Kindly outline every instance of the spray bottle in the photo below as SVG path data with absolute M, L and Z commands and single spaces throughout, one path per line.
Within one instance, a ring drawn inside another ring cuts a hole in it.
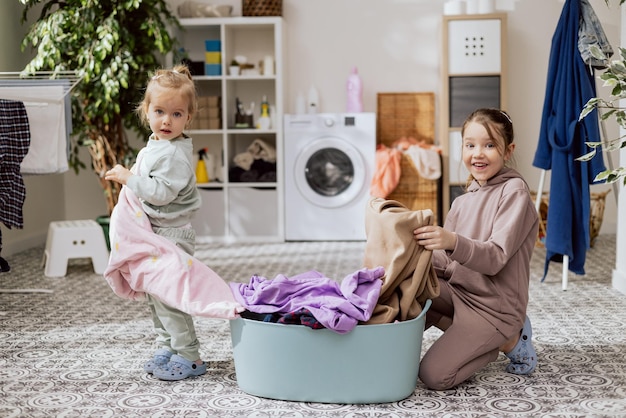
M 359 76 L 357 67 L 353 67 L 352 71 L 348 78 L 347 83 L 347 103 L 346 108 L 347 112 L 352 113 L 363 112 L 362 95 L 362 82 L 360 76 Z
M 203 148 L 198 151 L 198 160 L 196 168 L 196 179 L 197 183 L 208 183 L 210 180 L 207 170 L 204 158 L 208 150 L 207 148 Z

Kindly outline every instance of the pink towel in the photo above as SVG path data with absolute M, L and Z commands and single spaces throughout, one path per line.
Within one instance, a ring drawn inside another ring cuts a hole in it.
M 105 278 L 115 293 L 120 297 L 133 300 L 142 300 L 147 292 L 156 297 L 168 305 L 194 316 L 198 316 L 229 319 L 236 318 L 244 309 L 235 299 L 227 283 L 207 266 L 197 259 L 184 252 L 168 239 L 154 233 L 148 218 L 142 209 L 140 201 L 130 189 L 123 187 L 110 221 L 111 254 L 108 266 L 104 273 Z

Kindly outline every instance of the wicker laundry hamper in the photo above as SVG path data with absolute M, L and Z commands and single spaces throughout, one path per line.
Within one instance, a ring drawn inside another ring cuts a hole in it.
M 243 16 L 282 16 L 282 0 L 242 0 L 242 12 Z
M 606 197 L 610 191 L 610 188 L 602 192 L 590 192 L 590 246 L 593 246 L 602 226 Z M 547 229 L 549 197 L 548 193 L 543 193 L 542 196 L 539 208 L 539 215 L 540 221 L 538 234 L 536 244 L 537 247 L 544 247 L 544 244 L 547 233 Z M 536 192 L 531 192 L 532 199 L 536 202 Z
M 420 92 L 416 93 L 377 93 L 377 143 L 391 147 L 394 142 L 403 137 L 411 138 L 430 144 L 434 144 L 435 132 L 435 97 L 433 92 Z M 421 177 L 410 157 L 403 153 L 401 161 L 401 175 L 399 183 L 391 194 L 386 198 L 398 201 L 411 210 L 431 209 L 435 215 L 434 224 L 441 223 L 440 214 L 442 210 L 440 196 L 441 180 L 431 180 Z

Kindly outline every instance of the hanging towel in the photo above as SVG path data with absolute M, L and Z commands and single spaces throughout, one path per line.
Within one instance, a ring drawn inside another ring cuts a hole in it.
M 29 121 L 25 106 L 22 102 L 0 99 L 0 220 L 8 228 L 23 228 L 23 206 L 26 194 L 26 190 L 20 170 L 20 165 L 28 152 L 30 141 Z M 0 236 L 0 249 L 1 247 L 1 234 Z
M 417 244 L 412 232 L 416 228 L 433 223 L 434 216 L 431 210 L 412 211 L 397 201 L 374 198 L 369 200 L 366 210 L 366 231 L 367 239 L 364 260 L 365 267 L 382 266 L 385 272 L 380 297 L 368 324 L 387 323 L 413 319 L 419 315 L 426 300 L 439 296 L 439 283 L 432 262 L 432 252 Z
M 40 85 L 39 82 L 32 85 L 25 85 L 13 86 L 9 84 L 3 84 L 0 89 L 0 98 L 10 98 L 14 100 L 18 99 L 24 102 L 30 123 L 30 132 L 31 142 L 29 151 L 21 164 L 21 171 L 25 174 L 48 174 L 61 173 L 68 170 L 68 139 L 65 91 L 66 87 L 62 84 L 56 85 Z

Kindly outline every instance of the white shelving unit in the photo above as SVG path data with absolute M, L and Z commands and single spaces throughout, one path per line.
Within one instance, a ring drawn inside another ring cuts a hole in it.
M 179 19 L 183 30 L 176 35 L 191 61 L 205 63 L 205 40 L 220 40 L 221 75 L 194 75 L 199 96 L 220 97 L 219 116 L 221 123 L 208 129 L 192 129 L 187 132 L 193 138 L 195 151 L 206 147 L 215 160 L 217 175 L 208 182 L 198 184 L 203 200 L 203 205 L 193 221 L 199 241 L 284 241 L 282 161 L 283 157 L 282 143 L 283 87 L 283 19 L 279 17 L 232 17 L 228 18 L 193 18 Z M 275 178 L 256 180 L 251 176 L 234 176 L 234 170 L 238 170 L 233 158 L 237 155 L 245 152 L 255 139 L 260 139 L 276 150 L 276 165 Z M 254 101 L 253 128 L 235 128 L 236 102 L 238 98 L 247 110 Z M 229 75 L 228 68 L 234 57 L 244 55 L 259 73 L 252 75 Z M 271 128 L 265 130 L 255 129 L 260 113 L 260 104 L 265 95 L 273 111 Z M 263 75 L 259 66 L 266 56 L 273 56 L 274 65 L 273 75 Z M 198 118 L 204 117 L 207 110 L 199 108 Z M 251 177 L 252 181 L 241 181 Z
M 444 164 L 443 212 L 445 217 L 455 196 L 462 192 L 469 173 L 463 165 L 461 155 L 461 130 L 464 119 L 475 109 L 481 107 L 494 107 L 506 110 L 507 102 L 507 71 L 506 66 L 507 18 L 506 14 L 493 14 L 452 15 L 443 17 L 443 29 L 442 44 L 440 133 Z

